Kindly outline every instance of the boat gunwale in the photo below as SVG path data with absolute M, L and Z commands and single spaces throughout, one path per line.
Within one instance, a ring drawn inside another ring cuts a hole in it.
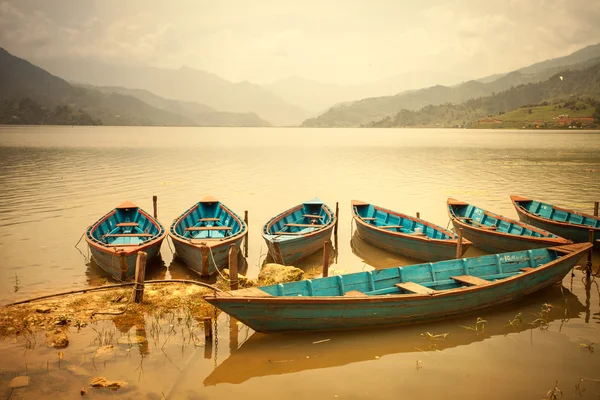
M 400 237 L 412 240 L 438 244 L 454 247 L 458 244 L 458 238 L 456 233 L 434 224 L 428 221 L 423 220 L 419 218 L 413 217 L 369 203 L 361 202 L 362 201 L 352 200 L 352 213 L 354 220 L 362 226 L 374 231 L 381 232 L 389 235 L 390 236 Z M 370 205 L 379 210 L 410 220 L 419 222 L 445 234 L 453 237 L 446 239 L 431 238 L 428 236 L 417 236 L 407 233 L 395 231 L 390 231 L 380 227 L 366 223 L 355 211 L 355 205 Z M 473 243 L 469 240 L 463 237 L 462 242 L 463 246 L 471 246 Z
M 209 201 L 203 201 L 204 199 L 196 203 L 178 217 L 177 216 L 171 225 L 168 233 L 172 240 L 176 240 L 181 243 L 195 248 L 199 248 L 205 245 L 211 248 L 216 248 L 222 245 L 231 243 L 239 239 L 248 233 L 247 225 L 239 216 L 220 201 L 216 199 L 210 201 L 218 203 L 221 208 L 222 209 L 236 220 L 240 226 L 240 231 L 228 237 L 222 238 L 186 238 L 176 232 L 175 227 L 179 225 L 183 220 L 186 217 L 192 212 L 199 207 L 200 203 L 205 203 Z M 193 239 L 202 241 L 196 243 L 192 242 Z
M 459 202 L 454 199 L 449 198 L 447 201 L 448 214 L 453 223 L 459 225 L 461 228 L 474 231 L 492 236 L 496 236 L 511 239 L 517 239 L 535 243 L 546 243 L 550 246 L 567 245 L 574 242 L 569 239 L 567 239 L 553 233 L 527 223 L 490 212 L 480 207 L 478 207 L 468 203 Z M 453 211 L 453 206 L 459 206 L 461 205 L 470 205 L 483 211 L 485 215 L 510 223 L 517 225 L 522 227 L 545 235 L 541 237 L 513 234 L 488 229 L 468 224 L 455 215 Z M 549 237 L 548 234 L 553 235 L 557 237 Z
M 459 296 L 467 293 L 483 291 L 496 287 L 509 284 L 516 280 L 520 280 L 533 274 L 539 273 L 574 257 L 580 257 L 592 247 L 592 243 L 578 243 L 546 248 L 563 254 L 552 261 L 538 266 L 532 270 L 521 272 L 509 277 L 492 281 L 485 285 L 462 286 L 457 288 L 437 291 L 427 294 L 406 293 L 373 295 L 355 297 L 351 296 L 240 296 L 234 296 L 227 292 L 216 292 L 212 295 L 206 295 L 203 299 L 212 304 L 211 299 L 217 302 L 233 303 L 243 301 L 249 303 L 271 303 L 275 302 L 281 304 L 312 304 L 359 303 L 381 303 L 396 302 L 400 300 L 427 300 Z M 518 252 L 527 252 L 527 249 Z
M 131 246 L 113 245 L 104 243 L 93 237 L 92 233 L 96 230 L 101 223 L 105 221 L 116 213 L 119 207 L 114 208 L 93 224 L 87 227 L 86 230 L 85 239 L 88 245 L 100 251 L 111 254 L 114 253 L 121 255 L 130 256 L 161 243 L 165 239 L 167 232 L 157 219 L 153 218 L 151 215 L 141 208 L 136 206 L 138 212 L 145 216 L 154 226 L 158 228 L 159 232 L 149 240 L 136 246 Z
M 510 198 L 518 214 L 519 211 L 531 218 L 538 221 L 555 225 L 589 231 L 589 230 L 600 231 L 600 227 L 596 227 L 564 221 L 559 221 L 536 214 L 528 210 L 519 203 L 529 201 L 536 201 L 539 203 L 547 205 L 557 210 L 564 211 L 591 219 L 600 220 L 600 217 L 585 213 L 569 209 L 554 206 L 554 205 L 536 200 L 515 195 L 511 195 Z
M 330 219 L 328 223 L 321 225 L 315 225 L 318 229 L 302 234 L 295 235 L 292 237 L 286 236 L 286 243 L 290 243 L 298 240 L 311 238 L 316 235 L 333 229 L 336 220 L 336 216 L 328 206 L 323 202 L 320 207 L 329 215 Z M 300 209 L 304 206 L 304 202 L 292 207 L 278 214 L 267 221 L 263 227 L 262 237 L 272 243 L 275 243 L 274 239 L 284 236 L 285 235 L 270 234 L 269 230 L 273 224 L 277 222 L 286 216 Z

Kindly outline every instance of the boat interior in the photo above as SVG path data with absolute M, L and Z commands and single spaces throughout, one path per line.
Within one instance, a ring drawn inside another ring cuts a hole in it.
M 544 218 L 560 222 L 565 222 L 579 225 L 583 225 L 595 228 L 600 228 L 600 218 L 589 215 L 584 215 L 567 210 L 555 207 L 551 205 L 533 200 L 527 201 L 518 201 L 517 204 L 529 212 Z
M 92 238 L 105 245 L 116 246 L 135 246 L 140 245 L 150 240 L 163 232 L 163 229 L 148 218 L 145 213 L 141 212 L 138 207 L 132 207 L 128 208 L 117 208 L 110 214 L 90 232 Z
M 370 225 L 387 230 L 418 236 L 426 236 L 433 239 L 452 239 L 456 237 L 455 235 L 451 236 L 440 229 L 423 223 L 416 219 L 402 214 L 390 213 L 384 210 L 377 208 L 371 204 L 360 204 L 353 205 L 354 213 L 365 222 Z
M 174 228 L 175 232 L 182 237 L 189 239 L 224 239 L 235 235 L 241 232 L 243 227 L 238 219 L 232 215 L 234 214 L 217 200 L 213 202 L 199 202 L 184 214 L 184 216 Z
M 468 225 L 478 228 L 500 232 L 508 234 L 523 236 L 539 237 L 558 238 L 558 236 L 546 231 L 539 229 L 532 229 L 523 223 L 496 215 L 488 212 L 482 209 L 469 204 L 449 204 L 449 211 L 454 218 Z
M 295 236 L 307 234 L 320 229 L 328 225 L 332 222 L 332 213 L 323 202 L 315 199 L 304 203 L 300 206 L 296 208 L 291 212 L 274 221 L 272 224 L 268 225 L 268 230 L 267 234 L 276 235 L 288 235 Z
M 259 287 L 262 291 L 274 296 L 332 296 L 359 297 L 379 295 L 404 294 L 427 294 L 469 286 L 479 286 L 525 273 L 557 259 L 564 254 L 550 249 L 534 249 L 525 251 L 454 260 L 448 260 L 435 263 L 428 263 L 348 274 L 316 279 Z

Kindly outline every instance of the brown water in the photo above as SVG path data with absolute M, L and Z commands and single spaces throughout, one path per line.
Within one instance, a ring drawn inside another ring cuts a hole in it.
M 516 193 L 587 212 L 600 196 L 600 134 L 585 132 L 533 132 L 509 131 L 228 128 L 0 127 L 0 304 L 41 294 L 98 284 L 107 278 L 88 258 L 84 243 L 74 246 L 87 226 L 125 199 L 151 211 L 153 194 L 159 197 L 159 220 L 167 227 L 173 219 L 206 194 L 212 194 L 239 214 L 249 210 L 249 276 L 256 276 L 267 252 L 259 230 L 271 216 L 316 195 L 333 207 L 340 203 L 340 220 L 335 269 L 339 274 L 412 262 L 374 248 L 352 237 L 349 200 L 359 199 L 421 217 L 445 227 L 449 223 L 445 208 L 446 197 L 454 197 L 510 217 L 517 217 L 508 196 Z M 220 316 L 218 345 L 208 349 L 190 342 L 188 329 L 174 316 L 133 327 L 101 322 L 80 331 L 71 328 L 71 340 L 60 366 L 55 351 L 21 337 L 0 343 L 0 392 L 15 375 L 27 373 L 33 378 L 29 388 L 16 390 L 10 398 L 79 397 L 79 389 L 90 379 L 73 377 L 64 367 L 73 363 L 101 375 L 131 382 L 135 387 L 124 393 L 134 398 L 260 398 L 276 396 L 284 398 L 479 398 L 543 398 L 556 382 L 567 397 L 599 398 L 600 383 L 585 381 L 576 389 L 580 378 L 600 379 L 600 357 L 580 344 L 600 343 L 600 302 L 597 282 L 584 285 L 580 270 L 574 278 L 566 277 L 563 285 L 526 298 L 523 302 L 454 320 L 407 327 L 330 334 L 259 335 Z M 137 333 L 150 337 L 148 346 L 138 349 L 120 345 L 118 355 L 101 365 L 91 362 L 90 352 L 98 346 L 97 331 L 117 336 Z M 166 241 L 162 249 L 162 260 L 147 273 L 148 279 L 196 277 L 174 259 Z M 553 304 L 548 329 L 532 324 L 544 303 Z M 483 334 L 460 326 L 474 325 L 478 316 L 487 320 Z M 319 253 L 299 266 L 309 270 L 320 266 Z M 524 322 L 516 328 L 507 323 L 520 312 Z M 430 340 L 426 334 L 450 333 L 444 340 Z M 96 397 L 109 397 L 113 393 L 91 392 Z M 484 254 L 471 247 L 466 256 Z M 600 262 L 596 252 L 594 266 Z

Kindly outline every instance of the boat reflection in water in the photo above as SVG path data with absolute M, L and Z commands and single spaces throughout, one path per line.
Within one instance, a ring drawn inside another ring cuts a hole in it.
M 300 335 L 255 333 L 232 319 L 229 332 L 231 355 L 220 364 L 204 381 L 205 387 L 224 383 L 238 384 L 255 377 L 286 374 L 309 370 L 337 367 L 358 362 L 372 360 L 383 356 L 404 353 L 418 353 L 448 349 L 483 341 L 499 335 L 507 335 L 540 328 L 539 323 L 531 324 L 537 319 L 544 305 L 551 304 L 544 316 L 546 323 L 558 322 L 565 325 L 570 318 L 576 318 L 586 309 L 573 293 L 563 286 L 556 285 L 529 296 L 518 302 L 493 310 L 488 310 L 483 314 L 472 314 L 441 322 L 436 322 L 397 327 L 341 332 L 304 332 Z M 486 320 L 484 331 L 476 333 L 464 326 L 473 326 L 479 315 Z M 432 336 L 445 334 L 444 338 Z M 237 342 L 243 342 L 237 349 Z M 522 321 L 518 322 L 519 313 Z

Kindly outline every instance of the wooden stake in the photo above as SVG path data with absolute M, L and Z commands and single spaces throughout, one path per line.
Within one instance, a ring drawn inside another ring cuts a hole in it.
M 154 219 L 157 219 L 157 197 L 155 194 L 153 197 L 153 215 Z
M 598 216 L 599 208 L 599 202 L 597 201 L 595 202 L 594 203 L 594 210 L 593 214 L 594 216 Z
M 323 271 L 322 273 L 323 277 L 328 277 L 329 261 L 329 251 L 330 243 L 329 241 L 325 241 L 324 245 L 323 258 Z
M 416 212 L 416 218 L 419 219 L 420 219 L 420 212 Z
M 244 238 L 244 256 L 247 257 L 248 257 L 248 234 L 247 232 Z M 246 224 L 247 230 L 248 228 L 248 212 L 246 209 L 244 217 L 244 221 Z
M 338 231 L 339 213 L 339 204 L 340 203 L 336 202 L 336 210 L 335 212 L 336 220 L 334 228 L 334 234 L 337 235 Z
M 205 336 L 205 341 L 208 342 L 210 341 L 213 335 L 212 330 L 212 320 L 210 317 L 206 317 L 203 319 Z
M 589 249 L 588 254 L 586 265 L 586 276 L 589 281 L 591 275 L 592 269 L 592 262 L 594 235 L 594 230 L 590 228 L 589 232 L 589 236 L 588 240 L 592 245 L 593 246 Z
M 208 246 L 204 245 L 201 248 L 202 261 L 201 272 L 201 276 L 204 277 L 208 277 L 209 275 L 209 250 Z
M 145 272 L 147 253 L 141 251 L 137 253 L 136 268 L 135 277 L 134 294 L 134 303 L 141 303 L 143 300 L 144 288 Z
M 230 290 L 238 290 L 238 252 L 235 246 L 236 245 L 231 243 L 229 251 L 229 268 Z
M 462 244 L 463 230 L 464 229 L 460 228 L 458 230 L 458 238 L 456 252 L 456 259 L 458 259 L 462 257 Z
M 234 317 L 230 317 L 229 326 L 229 344 L 230 354 L 232 353 L 238 349 L 238 330 L 237 321 Z

